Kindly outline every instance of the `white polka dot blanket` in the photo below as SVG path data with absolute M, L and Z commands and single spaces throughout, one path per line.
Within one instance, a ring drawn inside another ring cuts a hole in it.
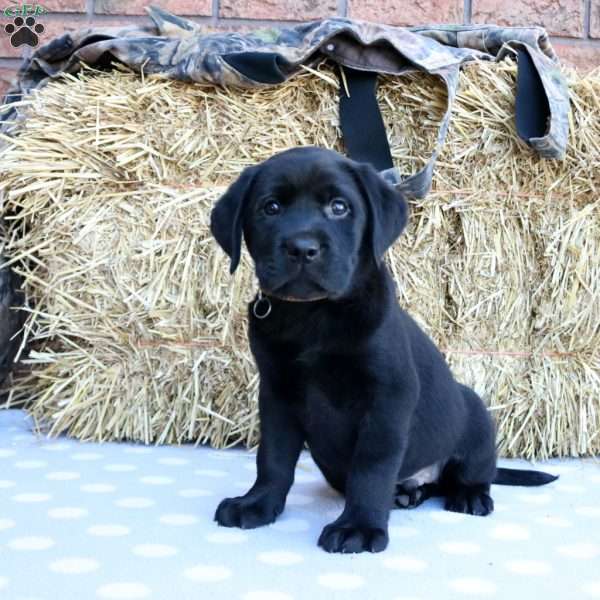
M 87 444 L 64 438 L 53 440 L 34 436 L 24 412 L 13 410 L 0 412 L 0 598 L 8 600 L 92 600 L 96 599 L 239 600 L 382 600 L 486 598 L 534 598 L 555 599 L 600 597 L 600 462 L 591 460 L 555 460 L 538 466 L 561 476 L 557 482 L 542 488 L 492 487 L 497 509 L 487 518 L 444 512 L 438 499 L 431 499 L 416 509 L 392 511 L 389 548 L 381 554 L 329 555 L 315 545 L 321 528 L 340 514 L 344 500 L 329 488 L 306 452 L 301 458 L 285 511 L 274 525 L 254 530 L 218 528 L 212 517 L 221 498 L 244 493 L 254 480 L 255 456 L 243 450 L 216 451 L 205 447 L 145 447 L 128 444 Z M 503 465 L 524 466 L 524 461 L 501 461 Z

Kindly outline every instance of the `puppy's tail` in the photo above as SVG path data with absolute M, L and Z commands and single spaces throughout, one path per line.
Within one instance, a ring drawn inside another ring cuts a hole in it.
M 493 484 L 515 486 L 538 486 L 547 484 L 558 479 L 558 476 L 539 471 L 514 469 L 502 468 L 498 468 Z

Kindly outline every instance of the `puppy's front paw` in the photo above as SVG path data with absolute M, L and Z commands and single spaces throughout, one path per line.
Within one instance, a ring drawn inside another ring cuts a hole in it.
M 387 547 L 389 539 L 386 528 L 360 526 L 349 524 L 339 524 L 333 523 L 326 526 L 321 533 L 318 543 L 325 551 L 341 553 L 380 552 Z
M 238 527 L 244 529 L 249 529 L 258 527 L 272 523 L 283 510 L 283 502 L 273 501 L 270 497 L 265 495 L 256 497 L 246 495 L 246 496 L 224 499 L 219 505 L 216 511 L 214 519 L 220 525 L 228 527 Z

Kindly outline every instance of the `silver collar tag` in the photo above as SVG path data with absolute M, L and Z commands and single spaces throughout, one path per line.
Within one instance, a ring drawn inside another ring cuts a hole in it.
M 261 319 L 265 319 L 271 313 L 272 307 L 271 303 L 268 297 L 263 296 L 262 291 L 259 290 L 256 301 L 254 302 L 253 309 L 253 313 L 256 318 Z

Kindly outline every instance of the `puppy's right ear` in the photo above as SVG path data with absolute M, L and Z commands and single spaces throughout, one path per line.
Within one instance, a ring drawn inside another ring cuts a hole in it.
M 211 213 L 211 220 L 210 229 L 217 242 L 230 258 L 230 274 L 234 273 L 240 261 L 243 220 L 243 214 L 250 192 L 256 171 L 255 167 L 247 167 L 236 181 L 231 185 L 223 196 L 218 200 Z

